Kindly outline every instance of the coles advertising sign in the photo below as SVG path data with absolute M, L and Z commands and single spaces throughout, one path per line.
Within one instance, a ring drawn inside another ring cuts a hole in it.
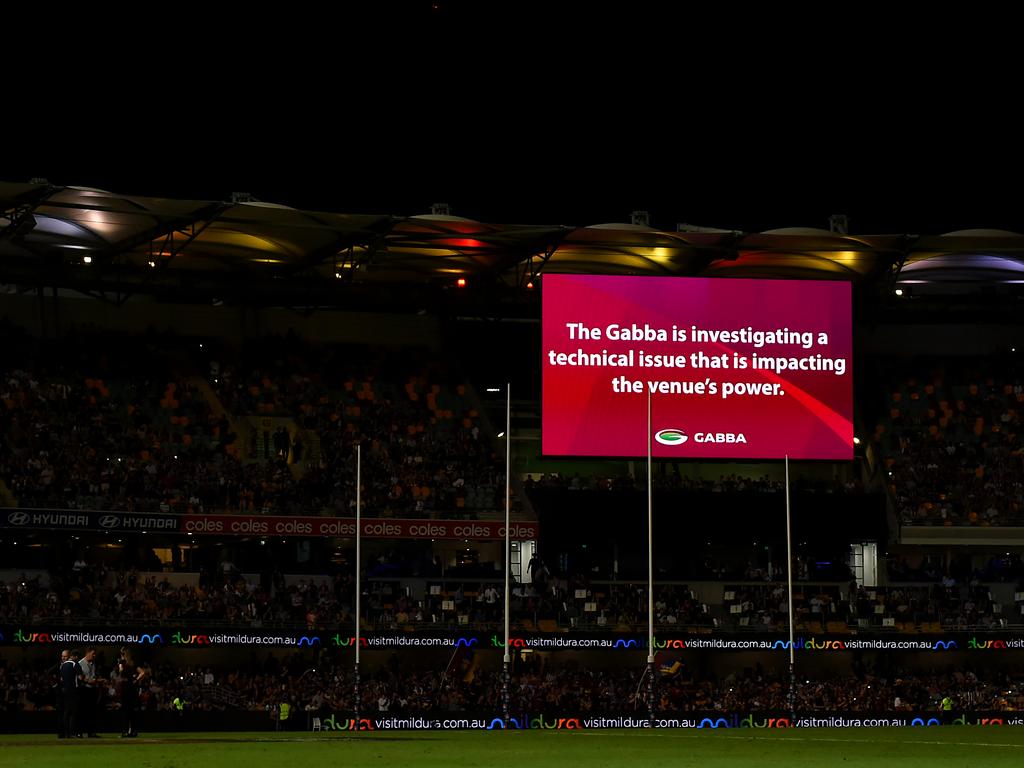
M 185 515 L 181 519 L 181 533 L 187 534 L 328 537 L 356 537 L 356 520 L 352 518 L 309 517 L 246 515 L 200 515 Z M 504 521 L 417 520 L 372 518 L 361 520 L 361 536 L 369 538 L 441 539 L 503 539 L 505 535 Z M 509 537 L 518 540 L 535 540 L 539 533 L 539 525 L 535 522 L 512 522 Z
M 0 509 L 0 529 L 130 532 L 201 535 L 333 537 L 356 537 L 356 519 L 310 516 L 272 516 L 241 514 L 204 514 L 192 515 L 34 509 L 13 509 Z M 502 520 L 421 520 L 367 518 L 362 520 L 362 536 L 373 538 L 434 539 L 505 539 L 505 526 Z M 539 524 L 534 521 L 514 522 L 510 526 L 509 537 L 516 540 L 536 540 L 539 535 Z
M 578 275 L 544 275 L 543 282 L 542 355 L 542 450 L 545 455 L 642 456 L 648 454 L 647 407 L 650 394 L 652 454 L 660 457 L 737 458 L 851 459 L 853 450 L 851 285 L 846 282 Z

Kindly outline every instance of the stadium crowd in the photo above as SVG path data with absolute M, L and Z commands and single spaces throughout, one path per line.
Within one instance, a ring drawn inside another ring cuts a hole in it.
M 1020 414 L 1024 403 L 1024 373 L 1017 358 L 976 364 L 937 363 L 927 371 L 919 364 L 912 370 L 892 370 L 887 414 L 875 431 L 887 464 L 901 522 L 905 525 L 982 526 L 1019 525 L 1024 517 L 1024 438 Z
M 310 667 L 310 659 L 269 656 L 263 661 L 252 655 L 248 663 L 230 669 L 143 663 L 145 684 L 141 686 L 138 705 L 144 711 L 173 710 L 176 699 L 194 711 L 241 710 L 273 712 L 283 701 L 310 717 L 353 711 L 356 702 L 351 663 L 324 655 Z M 1011 670 L 990 671 L 961 669 L 924 671 L 894 670 L 881 674 L 863 671 L 797 679 L 794 703 L 797 712 L 856 712 L 867 713 L 936 711 L 943 696 L 952 696 L 957 708 L 978 711 L 1012 711 L 1024 708 L 1024 688 Z M 396 656 L 363 678 L 360 694 L 362 712 L 368 714 L 416 715 L 495 712 L 501 705 L 501 672 L 483 669 L 471 655 L 452 659 L 446 670 L 404 669 Z M 510 679 L 510 704 L 513 712 L 540 713 L 617 714 L 647 710 L 642 669 L 594 669 L 548 661 L 519 661 Z M 662 662 L 656 683 L 657 709 L 663 712 L 785 712 L 789 710 L 788 674 L 755 666 L 721 675 L 690 670 L 686 664 Z M 54 671 L 0 663 L 0 708 L 6 712 L 49 709 L 54 706 Z M 115 710 L 121 706 L 117 665 L 108 669 L 101 654 L 98 664 L 102 681 L 100 707 Z
M 355 584 L 351 571 L 330 576 L 286 578 L 275 570 L 266 581 L 251 582 L 232 570 L 174 585 L 167 574 L 88 566 L 78 559 L 79 569 L 0 582 L 0 621 L 35 626 L 59 624 L 144 624 L 158 626 L 186 623 L 194 626 L 277 627 L 322 631 L 354 624 Z M 851 627 L 891 627 L 917 631 L 990 630 L 1005 626 L 1004 616 L 1018 613 L 1017 607 L 998 603 L 985 583 L 963 583 L 947 578 L 943 582 L 866 588 L 852 583 L 799 584 L 794 591 L 795 621 L 803 631 L 845 632 Z M 593 582 L 580 575 L 551 574 L 541 561 L 530 584 L 514 584 L 510 602 L 512 620 L 519 630 L 603 630 L 634 631 L 647 625 L 647 585 L 640 583 Z M 503 621 L 502 583 L 496 579 L 426 579 L 423 598 L 415 597 L 399 578 L 370 579 L 364 585 L 362 622 L 371 629 L 386 630 L 449 627 L 492 628 Z M 788 625 L 788 600 L 785 582 L 726 583 L 720 594 L 704 602 L 685 584 L 656 584 L 655 620 L 657 627 L 719 631 L 785 632 Z
M 363 484 L 365 515 L 426 518 L 436 513 L 467 515 L 498 508 L 503 492 L 503 469 L 464 387 L 437 362 L 411 349 L 394 356 L 371 355 L 368 347 L 338 347 L 313 351 L 289 339 L 262 341 L 258 361 L 245 368 L 210 360 L 204 349 L 216 343 L 161 336 L 124 342 L 121 352 L 115 338 L 84 336 L 41 345 L 14 333 L 0 368 L 0 427 L 7 449 L 0 454 L 0 480 L 19 507 L 37 508 L 199 512 L 235 511 L 271 514 L 352 514 L 355 501 L 355 445 L 364 445 Z

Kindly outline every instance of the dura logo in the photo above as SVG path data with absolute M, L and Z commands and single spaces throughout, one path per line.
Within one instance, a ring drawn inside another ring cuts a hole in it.
M 682 430 L 673 428 L 659 430 L 654 436 L 655 440 L 659 443 L 671 446 L 685 444 L 689 438 L 687 434 Z
M 19 526 L 24 525 L 29 522 L 29 516 L 26 512 L 12 512 L 8 516 L 8 522 L 12 525 Z
M 971 725 L 994 726 L 998 725 L 1001 726 L 1006 724 L 1004 718 L 977 718 L 972 722 L 967 720 L 965 715 L 962 716 L 951 721 L 953 725 Z
M 508 729 L 537 729 L 560 730 L 566 729 L 577 730 L 582 728 L 579 718 L 552 718 L 549 722 L 543 714 L 532 719 L 527 716 L 522 718 L 509 717 L 508 722 Z M 487 730 L 506 729 L 505 724 L 501 718 L 494 718 L 487 727 Z
M 669 648 L 678 649 L 686 649 L 687 647 L 686 641 L 677 639 L 663 641 L 659 641 L 656 637 L 654 640 L 654 648 L 659 649 Z
M 713 718 L 707 717 L 702 719 L 695 727 L 700 728 L 709 728 L 713 729 L 724 728 L 769 728 L 776 729 L 793 727 L 792 722 L 789 718 L 762 718 L 756 721 L 752 713 L 742 720 L 735 714 L 728 718 L 724 717 Z
M 361 718 L 357 721 L 355 718 L 343 719 L 337 719 L 335 713 L 322 721 L 322 730 L 346 730 L 350 731 L 361 730 L 375 730 L 373 723 L 369 718 Z
M 817 640 L 813 637 L 808 639 L 802 638 L 798 638 L 794 641 L 790 641 L 776 640 L 772 646 L 772 650 L 787 650 L 791 648 L 795 650 L 846 650 L 846 643 L 841 640 Z
M 173 644 L 192 645 L 210 645 L 211 643 L 208 635 L 184 635 L 180 632 L 175 632 L 171 639 Z M 154 637 L 160 637 L 158 635 Z
M 339 633 L 335 635 L 332 637 L 332 641 L 335 646 L 347 647 L 356 644 L 356 638 L 352 637 L 342 638 Z M 368 647 L 367 639 L 364 637 L 359 637 L 359 643 L 360 647 Z
M 1007 645 L 1005 641 L 1000 639 L 980 641 L 973 637 L 969 639 L 967 648 L 972 649 L 1007 649 Z
M 509 639 L 509 648 L 524 648 L 528 647 L 525 639 L 521 638 L 511 637 Z M 493 647 L 505 647 L 505 643 L 496 636 L 492 636 L 491 641 Z
M 13 637 L 14 642 L 29 643 L 49 643 L 53 641 L 49 633 L 25 633 L 19 628 L 15 633 Z

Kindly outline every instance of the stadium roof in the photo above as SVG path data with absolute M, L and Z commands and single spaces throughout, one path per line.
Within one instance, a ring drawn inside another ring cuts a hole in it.
M 885 283 L 965 292 L 982 285 L 1024 286 L 1024 234 L 994 230 L 972 230 L 930 235 L 902 234 L 850 235 L 802 227 L 755 233 L 681 226 L 674 233 L 626 223 L 583 227 L 493 224 L 446 215 L 398 216 L 316 212 L 257 202 L 220 202 L 127 196 L 95 189 L 0 182 L 0 283 L 26 290 L 42 286 L 72 289 L 120 302 L 136 295 L 173 296 L 179 300 L 216 296 L 264 300 L 301 295 L 322 302 L 353 286 L 450 285 L 457 275 L 487 285 L 522 287 L 544 271 L 695 276 L 780 277 L 850 280 L 855 283 Z

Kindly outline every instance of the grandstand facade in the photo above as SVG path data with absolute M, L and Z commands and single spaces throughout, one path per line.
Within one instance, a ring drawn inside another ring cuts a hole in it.
M 0 187 L 0 673 L 6 729 L 48 728 L 52 670 L 61 646 L 96 646 L 109 668 L 120 645 L 133 646 L 154 671 L 144 701 L 154 729 L 180 696 L 214 728 L 264 724 L 284 692 L 308 726 L 353 718 L 351 655 L 357 633 L 369 675 L 361 712 L 413 719 L 453 713 L 492 722 L 499 710 L 505 568 L 512 572 L 513 711 L 541 715 L 630 717 L 642 709 L 638 685 L 647 651 L 646 469 L 639 461 L 552 459 L 540 454 L 539 300 L 547 272 L 844 280 L 854 285 L 856 456 L 853 462 L 801 462 L 792 468 L 794 615 L 798 646 L 796 712 L 925 717 L 951 691 L 963 718 L 1020 708 L 1024 700 L 1013 673 L 1024 660 L 1024 447 L 1021 440 L 1024 235 L 997 231 L 864 235 L 802 229 L 747 233 L 689 227 L 669 232 L 628 224 L 584 227 L 485 224 L 446 215 L 404 217 L 331 214 L 250 203 L 141 199 L 89 189 L 3 183 Z M 778 463 L 658 461 L 654 468 L 655 639 L 659 714 L 668 719 L 789 714 L 784 476 Z M 505 384 L 512 389 L 512 562 L 505 561 Z M 362 446 L 362 562 L 355 558 L 356 445 Z M 355 616 L 356 569 L 362 580 L 362 612 Z

